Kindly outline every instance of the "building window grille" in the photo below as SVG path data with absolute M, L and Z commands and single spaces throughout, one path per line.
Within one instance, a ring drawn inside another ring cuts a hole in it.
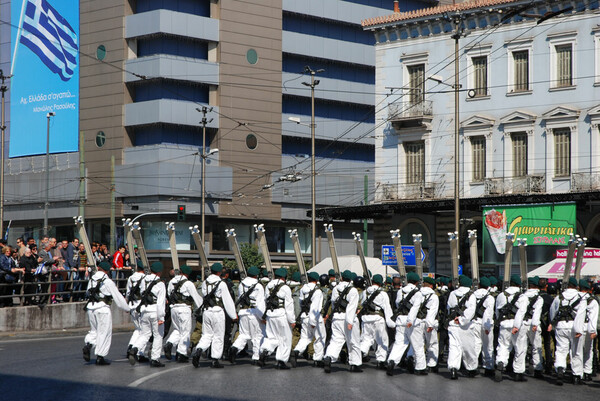
M 527 135 L 526 133 L 512 133 L 513 153 L 513 177 L 522 177 L 527 175 L 527 168 L 528 170 L 527 161 L 527 150 L 528 146 Z
M 424 78 L 425 74 L 425 65 L 423 64 L 416 65 L 408 66 L 407 69 L 409 77 L 409 86 L 410 84 L 409 93 L 409 101 L 411 105 L 423 103 L 424 98 L 425 82 Z
M 424 142 L 413 142 L 405 144 L 405 150 L 407 159 L 406 178 L 407 184 L 423 184 L 425 180 L 425 149 Z

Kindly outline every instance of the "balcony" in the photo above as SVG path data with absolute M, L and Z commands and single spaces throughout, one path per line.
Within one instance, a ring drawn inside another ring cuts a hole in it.
M 431 182 L 424 182 L 426 183 L 410 184 L 380 184 L 380 190 L 376 195 L 376 201 L 383 202 L 389 201 L 408 200 L 433 199 L 438 198 L 441 187 L 439 183 Z
M 423 100 L 418 102 L 392 103 L 388 105 L 388 117 L 394 128 L 398 130 L 409 128 L 423 128 L 430 129 L 430 125 L 433 117 L 433 106 L 432 101 Z
M 484 180 L 485 188 L 485 195 L 523 194 L 542 193 L 546 192 L 546 185 L 545 176 L 541 175 L 529 175 L 521 177 L 497 178 L 488 178 Z
M 571 190 L 572 192 L 600 190 L 600 174 L 586 172 L 584 173 L 573 173 L 571 183 Z

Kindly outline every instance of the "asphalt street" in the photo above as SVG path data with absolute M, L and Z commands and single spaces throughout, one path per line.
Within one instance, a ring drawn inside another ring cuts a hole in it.
M 303 359 L 295 370 L 281 371 L 273 368 L 273 363 L 263 369 L 250 365 L 249 359 L 242 359 L 234 366 L 224 361 L 225 369 L 210 369 L 206 360 L 196 369 L 190 364 L 183 365 L 163 360 L 167 366 L 163 368 L 150 368 L 148 364 L 130 366 L 124 356 L 129 333 L 115 333 L 108 358 L 113 362 L 110 366 L 95 366 L 94 359 L 89 363 L 84 362 L 81 355 L 83 336 L 68 336 L 48 338 L 20 339 L 0 341 L 0 380 L 1 398 L 5 400 L 142 400 L 149 401 L 175 398 L 179 401 L 195 399 L 218 400 L 283 400 L 320 399 L 324 400 L 373 399 L 489 401 L 546 400 L 566 399 L 597 400 L 600 393 L 600 384 L 598 380 L 583 386 L 569 384 L 559 387 L 548 381 L 530 379 L 525 383 L 517 383 L 509 379 L 497 384 L 487 377 L 470 378 L 462 377 L 457 381 L 449 381 L 449 373 L 443 368 L 439 374 L 416 376 L 398 371 L 394 377 L 387 377 L 385 372 L 374 369 L 372 362 L 366 364 L 364 374 L 352 374 L 347 371 L 346 366 L 336 364 L 331 374 L 325 374 L 322 369 L 314 368 Z

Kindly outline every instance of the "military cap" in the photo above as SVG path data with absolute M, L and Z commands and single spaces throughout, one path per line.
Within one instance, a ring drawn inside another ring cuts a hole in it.
M 316 272 L 311 272 L 307 274 L 307 276 L 309 281 L 319 281 L 319 274 Z
M 140 258 L 139 260 L 137 260 L 136 264 L 137 268 L 141 270 L 142 269 L 144 269 L 144 267 L 143 263 Z
M 223 271 L 223 266 L 221 263 L 217 262 L 211 265 L 211 272 L 214 273 L 218 273 Z
M 490 278 L 489 276 L 489 281 L 491 286 L 496 286 L 498 282 L 499 281 L 495 278 L 497 277 L 492 276 Z
M 352 272 L 349 270 L 344 270 L 341 275 L 342 277 L 342 279 L 347 280 L 347 281 L 352 280 L 353 276 L 352 277 Z
M 461 275 L 459 278 L 459 285 L 462 287 L 471 287 L 472 285 L 472 281 L 469 277 L 465 275 Z
M 571 276 L 569 279 L 569 285 L 576 286 L 578 285 L 578 283 L 575 277 Z
M 297 271 L 293 273 L 291 279 L 293 281 L 300 282 L 301 280 L 301 276 L 300 272 Z
M 260 273 L 262 277 L 268 277 L 268 270 L 265 268 L 264 268 L 260 270 Z
M 180 267 L 180 270 L 182 274 L 188 275 L 192 272 L 192 268 L 191 267 L 187 265 L 184 265 Z
M 539 277 L 537 276 L 533 277 L 529 277 L 528 280 L 528 284 L 535 286 L 539 286 Z
M 352 272 L 351 271 L 352 276 L 352 280 L 356 279 L 358 276 L 356 273 Z
M 278 268 L 280 269 L 276 269 L 274 273 L 275 277 L 283 278 L 287 278 L 287 276 L 288 272 L 286 268 Z
M 157 261 L 152 263 L 150 268 L 153 273 L 161 273 L 163 270 L 163 265 L 161 262 Z
M 591 288 L 588 281 L 584 279 L 580 279 L 579 282 L 579 287 L 582 289 L 589 289 Z
M 383 276 L 379 274 L 377 274 L 372 277 L 372 282 L 381 285 L 383 285 Z
M 328 274 L 330 276 L 335 276 L 335 270 L 333 269 L 329 269 Z
M 413 272 L 409 272 L 406 277 L 407 281 L 411 283 L 416 283 L 420 281 L 419 275 L 417 273 Z
M 103 261 L 98 264 L 98 268 L 104 271 L 109 271 L 111 267 L 111 265 L 110 263 L 106 261 Z
M 388 284 L 392 284 L 393 281 L 391 277 L 387 276 L 389 277 L 386 277 L 386 283 Z
M 489 288 L 491 284 L 490 281 L 490 279 L 486 277 L 482 277 L 479 282 L 480 287 L 483 288 Z
M 424 278 L 423 281 L 429 284 L 434 285 L 436 284 L 434 283 L 436 283 L 434 279 L 428 276 Z
M 248 276 L 250 276 L 254 277 L 259 275 L 260 273 L 260 272 L 257 266 L 251 266 L 248 270 Z
M 517 275 L 511 275 L 510 278 L 510 283 L 520 286 L 522 283 L 521 278 Z

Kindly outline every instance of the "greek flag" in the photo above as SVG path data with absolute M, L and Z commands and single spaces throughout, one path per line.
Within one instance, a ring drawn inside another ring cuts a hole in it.
M 66 19 L 61 16 L 46 0 L 27 0 L 24 17 L 20 42 L 32 50 L 49 69 L 60 76 L 63 81 L 68 81 L 72 76 L 77 64 L 78 40 L 77 35 Z

